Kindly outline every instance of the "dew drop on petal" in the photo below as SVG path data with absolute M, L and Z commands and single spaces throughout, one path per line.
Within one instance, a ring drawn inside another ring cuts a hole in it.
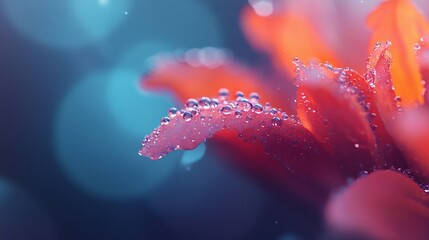
M 175 117 L 177 113 L 177 109 L 173 107 L 168 110 L 168 115 L 170 118 Z
M 169 117 L 165 117 L 161 119 L 161 123 L 162 125 L 166 125 L 170 122 L 170 118 Z
M 185 111 L 183 114 L 183 119 L 187 122 L 188 122 L 192 119 L 193 115 L 191 112 Z

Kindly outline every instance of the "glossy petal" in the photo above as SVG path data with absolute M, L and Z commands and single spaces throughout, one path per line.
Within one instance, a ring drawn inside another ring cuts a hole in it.
M 151 72 L 142 79 L 142 85 L 145 89 L 152 90 L 165 90 L 172 91 L 182 103 L 191 97 L 203 97 L 201 96 L 213 97 L 217 95 L 219 89 L 224 88 L 228 88 L 233 94 L 237 91 L 242 91 L 247 94 L 254 92 L 259 92 L 265 99 L 278 106 L 287 106 L 287 102 L 282 102 L 280 99 L 272 97 L 264 83 L 257 78 L 255 73 L 233 61 L 224 51 L 212 48 L 207 48 L 203 49 L 195 49 L 187 51 L 183 57 L 175 57 L 171 55 L 163 55 L 156 57 L 155 65 Z
M 427 106 L 429 106 L 429 90 L 428 92 L 429 86 L 429 36 L 426 36 L 421 38 L 419 43 L 416 47 L 418 63 L 419 63 L 420 72 L 422 76 L 422 82 L 424 86 L 425 104 Z
M 416 8 L 410 0 L 389 0 L 383 2 L 368 18 L 367 24 L 373 31 L 373 35 L 370 42 L 370 46 L 374 46 L 377 42 L 388 41 L 392 42 L 391 52 L 394 60 L 391 71 L 393 82 L 396 88 L 396 93 L 402 98 L 404 105 L 410 105 L 416 102 L 421 103 L 423 102 L 421 78 L 417 61 L 415 54 L 414 46 L 424 34 L 429 33 L 429 25 L 425 19 Z
M 266 16 L 262 15 L 249 5 L 244 10 L 242 14 L 242 23 L 245 34 L 250 41 L 256 48 L 269 54 L 272 56 L 277 67 L 293 76 L 295 67 L 291 61 L 295 56 L 305 61 L 315 58 L 321 59 L 332 62 L 334 64 L 338 64 L 337 58 L 320 36 L 311 21 L 304 16 L 290 12 L 286 12 L 283 10 L 275 11 L 271 14 Z
M 145 138 L 140 154 L 146 156 L 157 159 L 170 152 L 177 149 L 192 149 L 202 142 L 223 130 L 235 131 L 241 139 L 245 141 L 261 144 L 272 157 L 278 160 L 288 169 L 299 174 L 305 173 L 305 177 L 309 179 L 318 179 L 314 182 L 323 186 L 336 186 L 345 179 L 338 175 L 340 166 L 335 166 L 317 140 L 313 138 L 312 134 L 295 119 L 273 108 L 266 107 L 262 108 L 257 102 L 250 103 L 245 99 L 239 99 L 236 101 L 224 100 L 217 106 L 211 106 L 201 105 L 197 107 L 184 109 L 171 119 L 168 124 L 163 124 L 152 133 Z
M 364 110 L 362 106 L 359 102 L 364 95 L 356 88 L 338 83 L 343 80 L 336 76 L 340 74 L 333 70 L 322 65 L 311 65 L 308 67 L 301 65 L 297 79 L 299 86 L 297 101 L 298 105 L 297 108 L 299 116 L 305 127 L 311 131 L 316 138 L 325 145 L 328 149 L 336 158 L 347 174 L 355 175 L 360 171 L 370 169 L 374 164 L 376 149 L 376 142 L 368 121 L 368 112 Z
M 338 231 L 345 232 L 351 232 L 365 235 L 375 239 L 404 240 L 412 239 L 415 240 L 425 240 L 429 234 L 429 198 L 419 186 L 406 176 L 389 170 L 372 173 L 368 176 L 359 179 L 344 191 L 333 197 L 326 209 L 326 217 L 328 224 Z
M 405 111 L 398 119 L 395 123 L 394 128 L 395 129 L 394 134 L 398 143 L 405 152 L 410 165 L 419 176 L 427 182 L 429 182 L 429 150 L 428 146 L 429 140 L 429 109 L 425 108 L 419 108 L 411 110 Z

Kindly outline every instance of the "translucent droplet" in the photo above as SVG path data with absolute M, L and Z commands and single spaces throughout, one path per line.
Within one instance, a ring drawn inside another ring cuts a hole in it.
M 187 111 L 186 110 L 183 114 L 183 119 L 187 122 L 188 122 L 192 119 L 193 115 L 193 114 Z
M 203 97 L 198 101 L 198 105 L 204 109 L 206 109 L 210 108 L 210 99 L 207 97 Z
M 269 110 L 269 113 L 272 115 L 276 115 L 277 113 L 277 109 L 275 108 L 273 108 Z
M 243 114 L 240 110 L 236 110 L 235 112 L 235 116 L 236 118 L 240 118 L 244 115 Z
M 244 93 L 240 91 L 238 91 L 237 90 L 236 95 L 237 100 L 239 98 L 243 98 L 244 97 Z
M 360 146 L 360 145 L 356 143 L 355 145 L 354 143 L 355 148 L 359 148 Z
M 245 122 L 248 123 L 252 120 L 252 118 L 249 114 L 248 116 L 246 116 Z
M 369 173 L 369 172 L 364 170 L 359 173 L 359 177 L 364 177 L 370 174 Z
M 282 120 L 278 117 L 273 117 L 271 121 L 273 126 L 281 126 L 282 124 Z
M 225 88 L 223 88 L 219 90 L 218 93 L 219 97 L 223 100 L 227 99 L 229 96 L 229 90 Z
M 422 188 L 425 193 L 429 193 L 429 185 L 423 185 Z
M 220 110 L 221 113 L 225 115 L 229 115 L 232 114 L 233 109 L 232 108 L 232 107 L 228 105 L 224 105 L 226 106 L 223 106 Z
M 173 107 L 169 109 L 168 112 L 168 116 L 171 117 L 171 118 L 176 116 L 178 110 L 175 108 Z
M 287 120 L 289 117 L 284 111 L 282 114 L 282 118 L 283 120 Z
M 241 110 L 242 110 L 246 112 L 250 110 L 251 110 L 252 106 L 251 102 L 250 102 L 246 99 L 241 99 L 237 100 L 237 107 Z
M 253 91 L 250 95 L 250 100 L 253 102 L 258 102 L 260 98 L 258 93 L 254 92 Z
M 161 119 L 161 123 L 162 125 L 166 125 L 170 122 L 170 118 L 166 117 L 165 117 Z
M 214 108 L 218 107 L 219 103 L 219 100 L 215 98 L 214 98 L 210 100 L 210 105 L 213 109 Z
M 263 107 L 259 104 L 254 104 L 253 107 L 255 113 L 257 114 L 261 114 L 263 111 Z
M 419 43 L 415 43 L 413 47 L 415 51 L 416 50 L 420 50 L 421 48 L 420 44 Z
M 294 57 L 292 61 L 292 62 L 297 68 L 300 64 L 301 65 L 302 62 L 301 61 L 298 57 Z
M 198 103 L 196 99 L 191 98 L 190 100 L 189 98 L 185 104 L 186 108 L 196 108 L 198 107 Z

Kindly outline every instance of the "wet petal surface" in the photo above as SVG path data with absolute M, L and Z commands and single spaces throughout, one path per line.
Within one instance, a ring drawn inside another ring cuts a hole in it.
M 382 2 L 376 10 L 369 15 L 367 22 L 368 26 L 374 31 L 370 43 L 370 47 L 374 46 L 377 42 L 386 41 L 392 41 L 391 51 L 394 61 L 392 65 L 392 79 L 396 89 L 396 94 L 402 98 L 405 105 L 411 105 L 416 102 L 423 103 L 421 77 L 414 47 L 421 37 L 429 32 L 429 25 L 427 21 L 416 8 L 410 0 L 390 0 Z

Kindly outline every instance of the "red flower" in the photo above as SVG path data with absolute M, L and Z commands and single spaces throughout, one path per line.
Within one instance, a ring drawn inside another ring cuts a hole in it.
M 293 91 L 278 91 L 289 87 L 287 82 L 276 80 L 263 82 L 250 70 L 238 65 L 225 55 L 223 51 L 210 48 L 189 51 L 180 59 L 170 57 L 161 59 L 156 68 L 142 81 L 146 88 L 172 88 L 180 100 L 197 96 L 202 98 L 187 100 L 183 110 L 172 109 L 159 128 L 145 138 L 140 154 L 156 159 L 176 149 L 191 149 L 212 136 L 223 142 L 226 149 L 234 149 L 238 164 L 278 186 L 290 188 L 306 198 L 323 204 L 333 191 L 346 184 L 347 179 L 370 174 L 357 180 L 343 191 L 332 196 L 326 207 L 326 219 L 331 226 L 339 231 L 354 232 L 379 239 L 426 239 L 429 234 L 429 196 L 424 192 L 429 190 L 429 157 L 429 99 L 424 97 L 424 80 L 429 74 L 429 50 L 422 36 L 429 33 L 429 25 L 409 0 L 392 0 L 384 2 L 368 16 L 368 25 L 373 31 L 369 44 L 373 47 L 362 75 L 353 69 L 333 67 L 348 62 L 361 71 L 364 67 L 349 56 L 344 57 L 329 48 L 311 21 L 300 14 L 300 4 L 276 6 L 269 0 L 250 1 L 254 5 L 244 10 L 242 21 L 245 32 L 256 49 L 269 53 L 278 72 L 271 75 L 274 80 L 294 75 L 293 82 L 296 87 L 296 101 L 292 101 Z M 228 90 L 222 89 L 216 94 L 218 88 L 228 88 L 237 94 L 232 98 Z M 273 105 L 263 104 L 256 93 Z M 313 58 L 328 60 L 332 63 L 320 63 Z M 269 155 L 262 154 L 261 145 Z M 344 35 L 350 38 L 355 32 Z

